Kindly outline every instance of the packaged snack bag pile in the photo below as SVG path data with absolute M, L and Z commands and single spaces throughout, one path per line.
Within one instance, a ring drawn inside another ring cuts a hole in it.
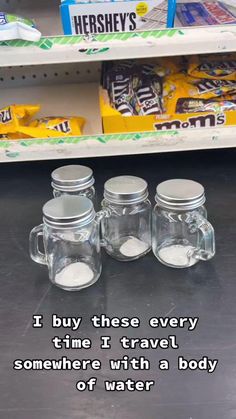
M 180 58 L 173 59 L 167 58 L 160 59 L 156 62 L 152 62 L 145 60 L 137 62 L 127 61 L 104 64 L 102 87 L 107 90 L 110 105 L 124 116 L 139 116 L 168 114 L 169 115 L 185 113 L 216 112 L 236 110 L 236 54 L 226 54 L 218 56 L 206 55 L 190 57 L 188 61 L 181 60 Z
M 107 90 L 111 106 L 118 111 L 124 116 L 132 116 L 137 115 L 141 116 L 154 115 L 158 115 L 164 113 L 163 91 L 164 81 L 167 76 L 175 74 L 180 69 L 178 61 L 172 62 L 168 59 L 159 59 L 158 62 L 151 62 L 147 60 L 143 60 L 138 62 L 132 61 L 113 62 L 105 63 L 103 67 L 103 88 Z
M 40 105 L 11 105 L 0 110 L 0 139 L 41 138 L 59 137 L 68 136 L 78 136 L 82 134 L 82 129 L 86 120 L 81 117 L 48 117 L 32 120 L 35 115 L 40 109 Z
M 164 92 L 163 96 L 165 112 L 168 114 L 181 113 L 207 112 L 211 111 L 215 112 L 236 110 L 236 55 L 234 54 L 224 54 L 226 55 L 214 56 L 210 55 L 194 56 L 190 57 L 186 66 L 185 72 L 176 74 L 166 78 L 164 82 Z

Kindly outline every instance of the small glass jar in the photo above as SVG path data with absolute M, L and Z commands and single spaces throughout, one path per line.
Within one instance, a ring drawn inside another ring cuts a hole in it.
M 51 282 L 62 289 L 70 291 L 76 291 L 94 284 L 100 276 L 102 267 L 101 260 L 99 230 L 99 224 L 100 215 L 96 215 L 93 206 L 92 201 L 85 197 L 67 196 L 63 196 L 51 200 L 46 203 L 43 208 L 43 223 L 32 230 L 30 234 L 30 254 L 32 259 L 38 263 L 47 265 Z M 43 236 L 44 253 L 40 252 L 39 247 L 39 236 Z
M 68 166 L 63 166 L 54 170 L 51 175 L 52 181 L 53 194 L 55 198 L 64 195 L 85 196 L 95 202 L 95 195 L 93 171 L 88 167 L 80 165 L 66 165 Z
M 152 246 L 154 254 L 160 262 L 170 267 L 181 268 L 189 267 L 196 264 L 200 260 L 209 260 L 215 255 L 215 245 L 214 230 L 212 226 L 206 219 L 206 210 L 204 206 L 205 200 L 205 194 L 203 186 L 195 181 L 183 179 L 173 179 L 161 183 L 157 186 L 155 199 L 156 205 L 153 211 Z
M 102 220 L 101 224 L 102 228 L 102 242 L 107 253 L 116 259 L 122 261 L 130 261 L 139 258 L 149 252 L 151 248 L 151 204 L 148 198 L 148 187 L 146 181 L 140 178 L 132 176 L 121 176 L 112 178 L 105 183 L 104 190 L 104 199 L 102 202 L 102 207 L 106 215 Z

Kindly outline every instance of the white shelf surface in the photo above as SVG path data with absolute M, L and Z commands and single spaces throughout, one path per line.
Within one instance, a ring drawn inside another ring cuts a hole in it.
M 54 63 L 84 62 L 133 58 L 155 57 L 193 54 L 196 53 L 217 53 L 229 51 L 236 51 L 236 25 L 218 26 L 212 26 L 197 28 L 177 28 L 170 30 L 165 30 L 131 33 L 104 34 L 96 35 L 93 40 L 86 40 L 79 36 L 66 37 L 62 35 L 62 29 L 59 12 L 59 3 L 57 0 L 34 2 L 27 0 L 15 2 L 12 0 L 6 4 L 12 5 L 9 10 L 17 14 L 34 18 L 43 35 L 42 39 L 39 43 L 33 44 L 20 41 L 11 41 L 8 46 L 0 46 L 0 66 L 36 65 Z
M 200 150 L 208 149 L 231 148 L 236 147 L 236 128 L 231 127 L 225 128 L 218 128 L 170 131 L 166 131 L 150 133 L 143 133 L 142 135 L 132 134 L 119 134 L 111 136 L 104 135 L 91 137 L 91 136 L 79 138 L 70 138 L 63 141 L 55 139 L 39 140 L 29 140 L 2 142 L 0 144 L 0 162 L 9 162 L 24 161 L 77 158 L 142 154 Z

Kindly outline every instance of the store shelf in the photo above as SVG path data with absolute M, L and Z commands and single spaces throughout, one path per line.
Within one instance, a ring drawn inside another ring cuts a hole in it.
M 17 141 L 0 141 L 0 162 L 7 162 L 41 160 L 94 157 L 107 156 L 129 155 L 184 151 L 210 149 L 229 148 L 236 147 L 236 128 L 231 127 L 225 128 L 209 128 L 189 130 L 177 130 L 157 132 L 126 134 L 87 136 L 69 138 L 25 140 Z
M 0 75 L 4 80 L 1 91 L 0 102 L 0 108 L 4 107 L 13 103 L 24 104 L 41 104 L 41 112 L 35 117 L 48 116 L 82 116 L 86 118 L 86 123 L 83 137 L 69 137 L 42 139 L 26 139 L 11 141 L 0 140 L 0 162 L 54 159 L 63 158 L 142 154 L 219 148 L 236 147 L 236 127 L 223 127 L 209 128 L 209 121 L 205 122 L 207 128 L 183 129 L 174 129 L 155 132 L 103 135 L 102 126 L 99 110 L 98 92 L 99 88 L 99 66 L 94 66 L 88 74 L 88 66 L 80 65 L 80 72 L 76 71 L 77 65 L 71 64 L 66 66 L 62 66 L 61 70 L 54 66 L 49 66 L 44 71 L 41 67 L 11 70 L 4 69 Z M 85 81 L 79 83 L 81 79 Z M 43 77 L 46 73 L 47 77 Z
M 84 62 L 133 58 L 155 57 L 210 53 L 218 53 L 236 50 L 236 24 L 226 28 L 222 27 L 196 28 L 164 30 L 145 32 L 110 34 L 97 35 L 93 41 L 88 41 L 79 36 L 72 36 L 44 37 L 37 43 L 32 43 L 21 41 L 12 41 L 4 43 L 0 50 L 0 66 L 4 67 L 9 66 L 46 64 L 54 63 Z
M 11 66 L 77 62 L 84 62 L 132 58 L 184 55 L 198 53 L 216 53 L 236 50 L 236 25 L 218 26 L 212 26 L 201 28 L 178 28 L 170 30 L 166 29 L 153 31 L 130 33 L 104 34 L 97 35 L 89 39 L 85 39 L 80 36 L 63 36 L 59 14 L 59 2 L 54 0 L 46 2 L 45 0 L 39 3 L 27 0 L 14 2 L 12 0 L 6 4 L 16 3 L 11 6 L 10 11 L 25 16 L 34 17 L 38 27 L 45 36 L 37 43 L 24 42 L 19 40 L 1 43 L 0 54 L 0 66 Z

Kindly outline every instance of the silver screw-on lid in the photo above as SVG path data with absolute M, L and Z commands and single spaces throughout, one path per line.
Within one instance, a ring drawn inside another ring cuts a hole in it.
M 169 209 L 178 210 L 191 210 L 197 208 L 205 203 L 205 198 L 204 187 L 199 183 L 191 180 L 185 179 L 172 179 L 163 182 L 158 185 L 156 189 L 156 194 L 155 199 L 157 203 L 160 207 Z
M 141 178 L 133 176 L 119 176 L 110 179 L 105 183 L 104 188 L 104 198 L 112 203 L 121 204 L 134 204 L 144 201 L 148 196 L 148 186 L 146 181 Z
M 77 225 L 82 226 L 87 224 L 94 219 L 95 215 L 93 204 L 87 197 L 81 196 L 72 196 L 66 195 L 56 198 L 52 199 L 45 204 L 43 208 L 44 221 L 48 224 L 52 226 L 60 228 L 67 227 L 71 227 Z
M 76 191 L 80 191 L 91 187 L 94 183 L 93 171 L 88 167 L 80 165 L 66 165 L 68 166 L 63 166 L 54 170 L 51 175 L 52 181 L 52 187 L 58 190 L 68 192 Z

